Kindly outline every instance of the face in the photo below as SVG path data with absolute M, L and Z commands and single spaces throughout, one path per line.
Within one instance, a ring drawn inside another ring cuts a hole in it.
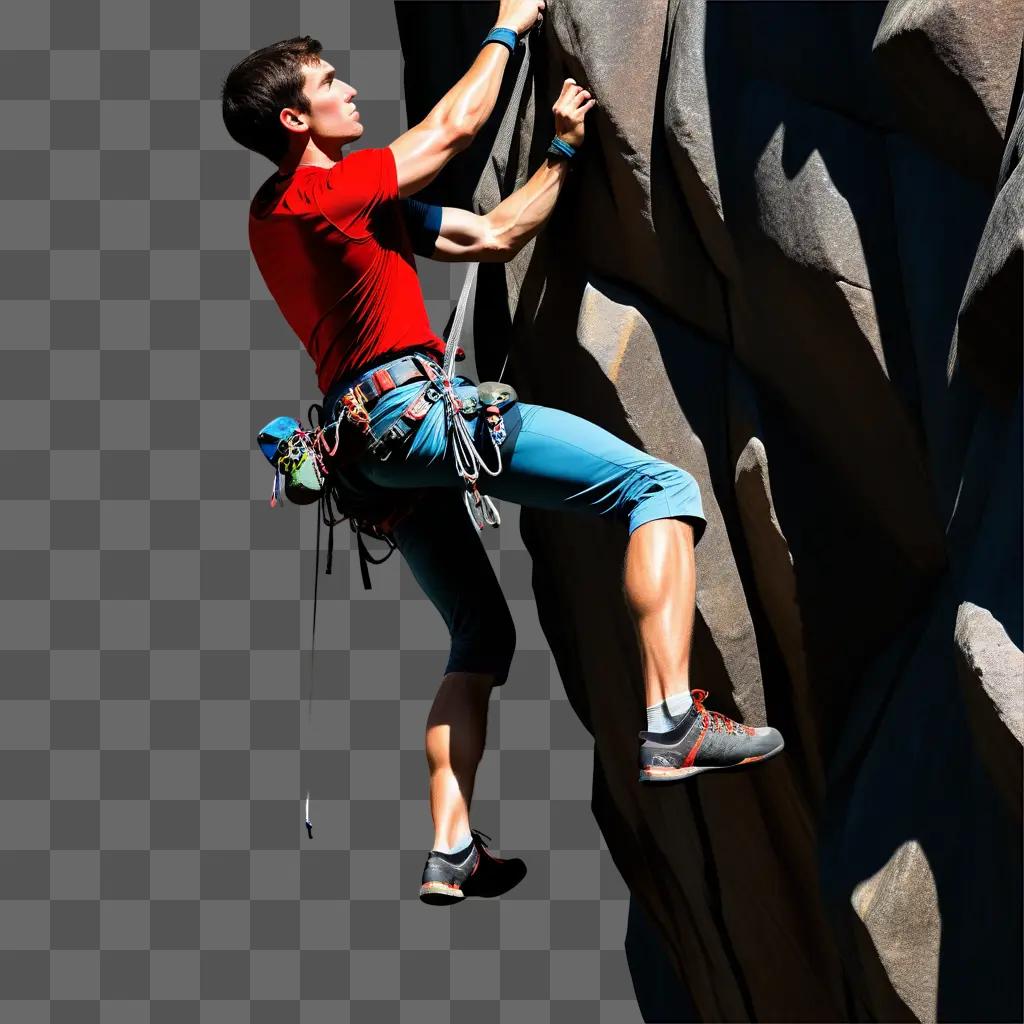
M 282 123 L 290 130 L 306 134 L 315 139 L 342 146 L 359 138 L 364 130 L 353 99 L 358 93 L 353 87 L 336 77 L 333 65 L 321 60 L 316 65 L 303 66 L 304 82 L 303 91 L 312 109 L 307 113 L 291 108 L 284 108 L 281 113 Z

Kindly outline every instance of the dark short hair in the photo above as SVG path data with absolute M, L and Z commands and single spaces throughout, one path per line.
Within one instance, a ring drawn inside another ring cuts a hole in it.
M 311 106 L 302 91 L 304 82 L 302 66 L 316 64 L 322 49 L 321 42 L 307 35 L 280 41 L 251 53 L 230 70 L 222 86 L 222 116 L 229 135 L 239 144 L 264 156 L 276 164 L 283 160 L 288 150 L 288 131 L 279 121 L 280 111 L 288 106 L 309 114 Z

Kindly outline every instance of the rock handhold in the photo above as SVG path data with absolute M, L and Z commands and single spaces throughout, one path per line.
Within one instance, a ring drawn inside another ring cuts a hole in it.
M 924 851 L 916 840 L 908 840 L 900 845 L 881 869 L 854 889 L 850 899 L 853 910 L 862 921 L 898 995 L 921 1022 L 934 1022 L 937 1018 L 937 999 L 941 929 L 936 883 Z M 909 931 L 916 940 L 910 945 L 905 941 Z
M 958 608 L 954 638 L 957 671 L 972 730 L 986 766 L 1012 808 L 1020 815 L 1024 748 L 1024 653 L 1015 646 L 1000 622 L 985 609 L 964 601 Z
M 1021 383 L 1024 316 L 1021 289 L 1024 278 L 1024 165 L 1019 156 L 1024 143 L 1024 106 L 1022 102 L 1000 171 L 1000 187 L 979 244 L 958 317 L 957 353 L 975 379 L 993 399 L 1005 407 L 1010 405 Z

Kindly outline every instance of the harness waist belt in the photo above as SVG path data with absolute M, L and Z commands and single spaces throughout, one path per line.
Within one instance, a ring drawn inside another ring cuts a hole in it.
M 374 401 L 381 395 L 394 388 L 418 379 L 428 379 L 428 375 L 422 369 L 423 362 L 428 362 L 440 368 L 441 362 L 425 352 L 417 350 L 404 356 L 400 356 L 374 369 L 353 377 L 336 380 L 327 393 L 327 397 L 336 396 L 360 388 L 362 400 L 372 399 Z M 456 348 L 455 361 L 465 360 L 465 350 L 460 346 Z
M 407 356 L 392 361 L 357 378 L 348 388 L 334 389 L 336 393 L 340 390 L 344 394 L 352 394 L 358 402 L 368 409 L 384 394 L 396 388 L 415 381 L 429 379 L 414 356 Z

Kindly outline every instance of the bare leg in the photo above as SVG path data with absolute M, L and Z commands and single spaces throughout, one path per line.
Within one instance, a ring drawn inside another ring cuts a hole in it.
M 657 519 L 641 525 L 631 534 L 626 553 L 624 575 L 624 591 L 637 631 L 644 675 L 647 706 L 653 706 L 672 694 L 689 689 L 689 663 L 695 606 L 695 570 L 693 530 L 690 524 L 678 519 Z
M 469 832 L 469 812 L 476 772 L 485 744 L 488 703 L 494 679 L 492 674 L 454 672 L 446 675 L 439 688 L 427 720 L 426 733 L 426 752 L 430 775 L 430 806 L 435 829 L 434 848 L 441 846 L 450 847 L 455 840 Z

